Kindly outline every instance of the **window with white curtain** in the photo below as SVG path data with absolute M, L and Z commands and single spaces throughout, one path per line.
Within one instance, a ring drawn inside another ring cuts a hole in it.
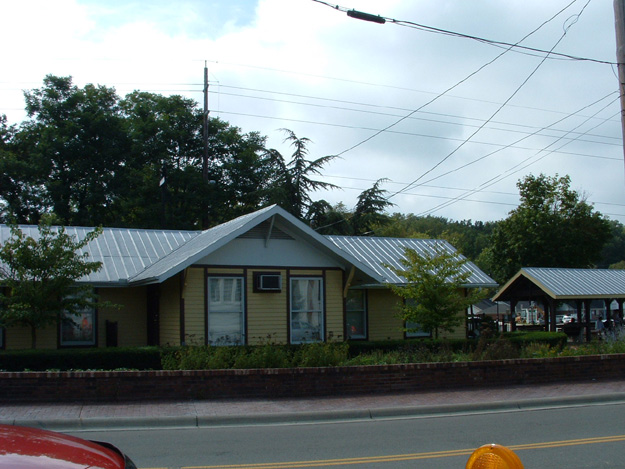
M 323 300 L 323 285 L 322 278 L 313 277 L 291 278 L 290 298 L 291 300 L 290 311 L 290 333 L 291 343 L 298 344 L 298 343 L 317 342 L 323 340 L 324 321 Z
M 366 294 L 365 290 L 349 290 L 346 299 L 346 333 L 348 339 L 365 339 L 367 335 L 366 306 Z
M 209 293 L 208 298 L 208 343 L 214 345 L 236 345 L 245 343 L 244 330 L 244 318 L 243 277 L 209 277 L 208 282 Z

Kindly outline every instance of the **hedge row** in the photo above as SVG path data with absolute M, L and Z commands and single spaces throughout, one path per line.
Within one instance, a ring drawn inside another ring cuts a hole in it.
M 489 337 L 484 336 L 480 339 L 418 339 L 375 341 L 358 341 L 348 342 L 350 346 L 349 351 L 350 357 L 378 351 L 385 352 L 390 352 L 412 348 L 426 349 L 436 354 L 444 350 L 456 353 L 472 353 L 479 347 L 504 339 L 510 342 L 519 349 L 535 343 L 543 344 L 554 348 L 563 347 L 567 342 L 567 335 L 561 332 L 529 331 L 525 332 L 507 332 Z
M 503 339 L 508 343 L 520 349 L 532 343 L 538 343 L 553 347 L 562 347 L 567 341 L 566 334 L 543 332 L 514 332 L 490 339 L 472 340 L 447 340 L 419 339 L 388 341 L 355 341 L 333 344 L 310 344 L 302 346 L 268 344 L 256 346 L 226 347 L 156 347 L 32 350 L 0 351 L 0 370 L 6 371 L 89 370 L 121 370 L 125 369 L 144 370 L 178 369 L 186 364 L 196 369 L 203 366 L 207 368 L 256 368 L 269 367 L 278 368 L 304 366 L 333 366 L 337 360 L 351 358 L 377 352 L 382 353 L 411 350 L 426 350 L 434 354 L 444 351 L 456 353 L 471 353 Z
M 40 350 L 12 350 L 0 352 L 0 370 L 9 371 L 41 371 L 56 370 L 60 371 L 79 370 L 119 370 L 126 369 L 149 370 L 161 370 L 161 349 L 157 347 L 134 347 L 132 348 L 111 348 Z

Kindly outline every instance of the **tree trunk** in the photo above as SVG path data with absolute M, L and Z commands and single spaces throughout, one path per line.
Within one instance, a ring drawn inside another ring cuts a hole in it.
M 31 325 L 31 348 L 34 349 L 36 348 L 36 329 L 35 327 Z

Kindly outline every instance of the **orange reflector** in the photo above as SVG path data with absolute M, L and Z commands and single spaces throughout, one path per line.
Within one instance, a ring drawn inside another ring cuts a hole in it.
M 523 469 L 524 467 L 517 455 L 512 451 L 506 447 L 495 444 L 489 444 L 480 447 L 474 451 L 467 462 L 465 469 Z

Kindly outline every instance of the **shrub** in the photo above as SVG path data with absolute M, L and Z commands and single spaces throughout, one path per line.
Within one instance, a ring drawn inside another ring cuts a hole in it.
M 304 344 L 296 351 L 294 361 L 295 366 L 300 367 L 319 367 L 336 366 L 344 364 L 348 360 L 349 345 L 346 343 L 323 343 L 319 342 L 315 343 Z
M 0 351 L 0 370 L 11 371 L 22 371 L 26 370 L 37 371 L 56 370 L 60 371 L 81 370 L 110 370 L 123 369 L 156 370 L 162 369 L 161 362 L 161 350 L 156 347 L 135 347 L 131 348 L 101 348 L 45 350 L 37 349 Z
M 172 348 L 165 353 L 163 359 L 163 369 L 170 370 L 192 370 L 215 369 L 229 369 L 233 367 L 236 359 L 236 355 L 239 351 L 239 347 L 218 347 L 203 345 L 192 345 Z
M 241 369 L 264 368 L 287 368 L 292 366 L 293 357 L 288 347 L 275 344 L 268 343 L 262 345 L 244 348 L 241 349 L 234 360 L 233 368 Z
M 539 343 L 535 342 L 531 343 L 522 349 L 521 354 L 521 358 L 548 358 L 560 356 L 562 355 L 562 349 L 559 347 L 552 347 L 551 345 L 544 343 Z

